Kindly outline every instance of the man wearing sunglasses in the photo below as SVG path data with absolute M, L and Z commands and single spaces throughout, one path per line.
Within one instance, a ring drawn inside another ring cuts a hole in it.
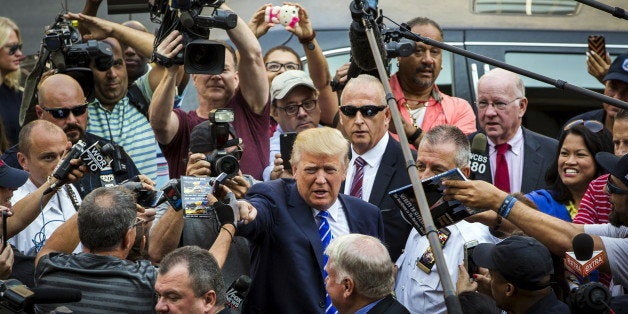
M 282 177 L 292 177 L 291 169 L 284 169 L 283 162 L 284 159 L 288 160 L 291 156 L 280 156 L 280 135 L 290 132 L 297 133 L 310 128 L 318 127 L 320 122 L 321 110 L 318 104 L 318 92 L 311 78 L 303 70 L 289 70 L 280 74 L 273 79 L 271 86 L 271 116 L 277 121 L 278 125 L 276 130 L 270 139 L 270 144 L 269 165 L 264 169 L 263 176 L 264 181 L 275 179 Z
M 386 106 L 384 87 L 378 79 L 369 75 L 361 75 L 350 80 L 345 87 L 341 95 L 340 118 L 339 128 L 343 131 L 351 144 L 351 158 L 347 172 L 346 180 L 342 189 L 343 193 L 360 198 L 380 208 L 383 216 L 385 229 L 385 241 L 392 259 L 396 260 L 401 253 L 411 228 L 403 219 L 398 208 L 387 192 L 406 185 L 410 183 L 403 158 L 400 143 L 391 137 L 388 132 L 391 116 L 390 110 Z
M 526 193 L 536 190 L 547 188 L 544 178 L 546 167 L 554 160 L 557 149 L 558 141 L 522 127 L 522 120 L 527 108 L 528 100 L 525 96 L 525 87 L 520 77 L 514 73 L 502 69 L 496 68 L 484 74 L 478 82 L 477 106 L 479 123 L 488 141 L 482 157 L 486 159 L 485 168 L 472 168 L 473 178 L 493 183 L 498 187 L 509 193 L 519 192 Z M 475 136 L 471 134 L 470 139 Z
M 63 129 L 69 141 L 74 145 L 80 140 L 84 141 L 88 147 L 97 142 L 102 146 L 108 143 L 115 144 L 115 143 L 86 131 L 89 118 L 87 108 L 88 104 L 85 99 L 82 88 L 74 78 L 64 74 L 55 74 L 46 78 L 38 88 L 38 103 L 35 107 L 37 118 L 51 122 Z M 111 168 L 107 171 L 87 172 L 80 181 L 74 183 L 82 198 L 97 187 L 104 186 L 112 186 L 140 174 L 132 159 L 126 153 L 122 147 L 118 146 L 120 151 L 120 161 L 127 169 L 122 173 L 114 173 Z M 18 145 L 15 145 L 6 151 L 0 158 L 13 167 L 22 169 L 17 160 Z
M 577 234 L 587 233 L 592 236 L 594 243 L 594 250 L 603 250 L 608 258 L 608 262 L 601 265 L 600 270 L 612 273 L 614 284 L 622 285 L 624 289 L 628 289 L 628 223 L 628 154 L 621 157 L 605 152 L 599 152 L 596 156 L 596 160 L 610 175 L 606 184 L 606 189 L 610 196 L 612 211 L 609 217 L 609 223 L 603 224 L 576 224 L 567 222 L 540 212 L 527 206 L 521 202 L 514 200 L 511 196 L 488 183 L 483 181 L 444 181 L 446 198 L 451 198 L 459 200 L 466 206 L 476 208 L 484 208 L 492 210 L 518 227 L 526 234 L 538 240 L 558 256 L 564 256 L 566 251 L 573 251 L 572 240 Z M 493 223 L 492 220 L 485 223 Z
M 604 85 L 604 95 L 620 100 L 628 102 L 628 53 L 616 57 L 602 81 Z M 570 119 L 567 123 L 580 119 L 585 120 L 595 120 L 599 121 L 605 125 L 607 129 L 612 130 L 616 115 L 620 108 L 604 103 L 603 108 L 586 112 Z

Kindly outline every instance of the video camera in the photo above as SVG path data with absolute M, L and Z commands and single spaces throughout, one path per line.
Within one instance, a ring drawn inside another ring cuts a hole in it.
M 225 173 L 228 178 L 234 177 L 238 172 L 240 168 L 238 159 L 241 157 L 241 150 L 237 150 L 232 152 L 227 152 L 225 148 L 233 146 L 238 146 L 240 140 L 230 131 L 230 123 L 234 121 L 234 114 L 232 110 L 222 108 L 211 112 L 209 116 L 211 130 L 210 145 L 214 150 L 206 156 L 206 160 L 211 164 L 211 177 L 218 177 L 221 173 Z M 233 138 L 229 139 L 230 134 Z
M 231 11 L 217 9 L 223 4 L 225 0 L 150 0 L 150 8 L 151 21 L 161 24 L 155 39 L 154 50 L 168 34 L 174 30 L 178 30 L 183 36 L 184 50 L 171 60 L 160 60 L 159 56 L 155 56 L 157 62 L 167 65 L 171 62 L 175 64 L 183 64 L 186 72 L 192 74 L 220 74 L 224 68 L 224 61 L 225 47 L 219 42 L 208 40 L 211 28 L 218 28 L 228 30 L 236 27 L 238 16 Z M 212 14 L 208 15 L 203 14 L 204 8 L 213 8 Z
M 35 304 L 67 303 L 80 301 L 82 297 L 81 291 L 77 289 L 57 287 L 47 286 L 42 285 L 31 289 L 16 279 L 0 280 L 0 313 L 36 313 Z

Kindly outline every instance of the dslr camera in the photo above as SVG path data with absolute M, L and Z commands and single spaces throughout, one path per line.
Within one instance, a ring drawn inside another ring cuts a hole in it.
M 206 159 L 211 165 L 211 177 L 217 177 L 222 173 L 226 174 L 228 179 L 234 176 L 238 173 L 240 168 L 238 159 L 241 157 L 241 150 L 230 152 L 225 151 L 227 147 L 236 146 L 239 144 L 239 140 L 230 130 L 230 123 L 234 121 L 234 112 L 230 109 L 223 108 L 217 109 L 210 113 L 209 118 L 211 123 L 210 127 L 211 129 L 210 146 L 215 148 L 213 151 L 206 155 Z M 229 139 L 230 134 L 233 138 Z
M 171 64 L 183 64 L 186 72 L 192 74 L 220 74 L 224 68 L 224 61 L 225 47 L 219 42 L 208 40 L 211 28 L 218 28 L 226 30 L 233 29 L 237 24 L 237 15 L 231 11 L 217 9 L 223 4 L 225 0 L 151 0 L 150 13 L 152 22 L 161 23 L 155 39 L 154 48 L 173 30 L 178 30 L 183 36 L 184 50 L 171 60 L 160 60 L 159 56 L 155 56 L 156 61 L 167 66 Z M 204 14 L 205 10 L 212 10 L 212 14 Z

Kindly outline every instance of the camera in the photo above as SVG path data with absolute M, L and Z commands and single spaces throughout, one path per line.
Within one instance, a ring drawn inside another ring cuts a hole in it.
M 211 27 L 228 30 L 236 27 L 238 18 L 236 14 L 230 11 L 217 9 L 225 0 L 174 0 L 170 1 L 162 0 L 155 0 L 151 5 L 151 20 L 156 23 L 162 23 L 155 38 L 154 49 L 173 30 L 177 30 L 182 34 L 184 47 L 183 51 L 170 61 L 175 64 L 183 64 L 186 72 L 192 74 L 220 74 L 224 68 L 225 47 L 219 42 L 208 40 Z M 213 8 L 212 14 L 207 15 L 202 11 L 206 8 Z
M 234 114 L 232 110 L 223 108 L 212 111 L 209 115 L 210 126 L 211 130 L 210 145 L 214 149 L 210 154 L 206 155 L 206 159 L 211 165 L 211 176 L 216 177 L 222 173 L 226 174 L 228 178 L 235 176 L 238 172 L 240 168 L 238 161 L 242 150 L 237 150 L 233 152 L 227 152 L 225 148 L 238 145 L 239 139 L 230 131 L 230 124 L 234 119 Z M 234 139 L 229 139 L 230 134 Z

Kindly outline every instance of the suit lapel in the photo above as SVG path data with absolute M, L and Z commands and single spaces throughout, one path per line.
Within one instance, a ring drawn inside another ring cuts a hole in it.
M 521 186 L 521 192 L 526 193 L 535 189 L 535 187 L 540 186 L 538 182 L 544 178 L 543 168 L 541 164 L 543 159 L 541 155 L 540 157 L 537 152 L 541 146 L 536 139 L 530 135 L 526 128 L 522 128 L 524 140 L 524 160 L 523 167 L 525 175 L 523 175 Z
M 374 182 L 363 182 L 366 184 L 373 184 L 369 200 L 369 203 L 379 206 L 386 193 L 385 188 L 389 186 L 391 180 L 395 174 L 395 166 L 398 159 L 394 155 L 395 152 L 394 147 L 395 142 L 392 136 L 389 140 L 376 174 Z
M 313 250 L 321 270 L 324 267 L 322 259 L 322 246 L 319 233 L 318 232 L 318 227 L 312 213 L 311 207 L 304 201 L 298 192 L 296 185 L 296 183 L 290 187 L 289 192 L 290 193 L 288 205 L 288 211 L 294 220 L 296 225 L 304 234 L 311 244 Z

